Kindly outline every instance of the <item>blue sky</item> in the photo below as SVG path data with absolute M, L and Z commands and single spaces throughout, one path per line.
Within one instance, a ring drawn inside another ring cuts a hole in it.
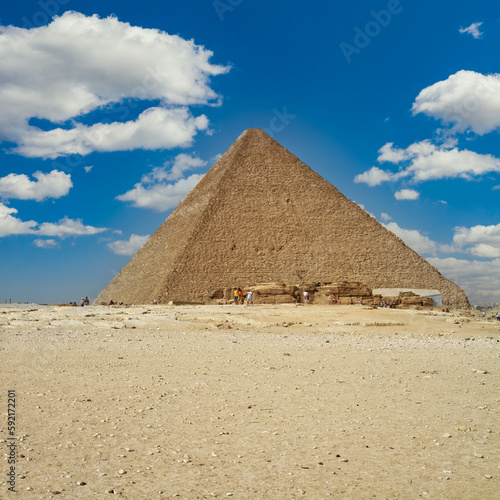
M 395 233 L 448 277 L 464 288 L 472 302 L 500 301 L 500 71 L 500 10 L 491 0 L 449 0 L 317 1 L 207 0 L 161 1 L 29 0 L 3 3 L 0 18 L 0 301 L 67 302 L 88 296 L 93 300 L 232 142 L 248 127 L 261 128 Z

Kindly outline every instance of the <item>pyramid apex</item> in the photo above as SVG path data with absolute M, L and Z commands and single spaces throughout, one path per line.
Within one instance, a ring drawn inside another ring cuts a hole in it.
M 257 136 L 255 137 L 261 136 L 259 137 L 265 136 L 270 137 L 264 130 L 257 128 L 249 128 L 245 130 L 244 130 L 240 136 L 238 137 L 241 138 L 248 135 L 249 136 Z
M 268 147 L 272 144 L 279 144 L 269 135 L 263 130 L 258 128 L 257 128 L 248 128 L 243 131 L 232 144 L 225 154 L 241 150 L 241 148 L 246 149 L 249 147 L 254 147 L 256 146 L 260 148 L 264 147 Z

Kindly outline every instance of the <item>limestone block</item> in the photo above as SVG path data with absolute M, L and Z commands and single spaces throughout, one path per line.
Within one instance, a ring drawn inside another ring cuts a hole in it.
M 293 296 L 287 295 L 278 295 L 273 297 L 275 305 L 276 304 L 280 304 L 295 303 L 298 301 Z
M 337 286 L 327 285 L 321 285 L 317 287 L 317 294 L 320 295 L 327 296 L 331 296 L 333 292 L 334 293 L 338 296 L 339 290 Z
M 299 290 L 302 294 L 303 291 L 306 291 L 310 293 L 313 292 L 315 292 L 316 288 L 316 283 L 303 283 L 299 286 Z
M 261 295 L 283 295 L 287 293 L 285 285 L 273 283 L 267 283 L 265 284 L 258 284 L 250 287 L 256 294 Z
M 326 295 L 317 293 L 315 294 L 314 295 L 314 304 L 321 305 L 326 305 L 331 304 L 333 303 L 330 295 Z

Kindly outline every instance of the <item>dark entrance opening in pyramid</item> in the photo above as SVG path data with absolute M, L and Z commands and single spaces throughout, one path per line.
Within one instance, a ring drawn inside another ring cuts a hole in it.
M 212 291 L 236 287 L 246 288 L 261 283 L 281 283 L 288 286 L 315 283 L 358 282 L 372 289 L 385 288 L 429 289 L 441 292 L 443 306 L 466 308 L 470 305 L 462 289 L 442 276 L 439 271 L 379 223 L 365 211 L 260 129 L 248 129 L 240 135 L 227 151 L 199 182 L 158 229 L 98 297 L 94 304 L 122 303 L 149 304 L 155 299 L 160 303 L 177 302 L 201 303 Z

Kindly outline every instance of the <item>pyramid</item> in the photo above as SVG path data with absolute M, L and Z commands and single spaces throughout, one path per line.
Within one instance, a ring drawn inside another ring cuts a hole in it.
M 470 305 L 464 292 L 356 204 L 345 197 L 336 188 L 260 129 L 247 129 L 191 191 L 158 229 L 101 293 L 94 304 L 114 302 L 149 304 L 155 298 L 160 304 L 171 301 L 200 303 L 208 290 L 273 282 L 281 283 L 358 281 L 372 288 L 403 288 L 439 290 L 442 294 L 443 305 L 464 308 Z

